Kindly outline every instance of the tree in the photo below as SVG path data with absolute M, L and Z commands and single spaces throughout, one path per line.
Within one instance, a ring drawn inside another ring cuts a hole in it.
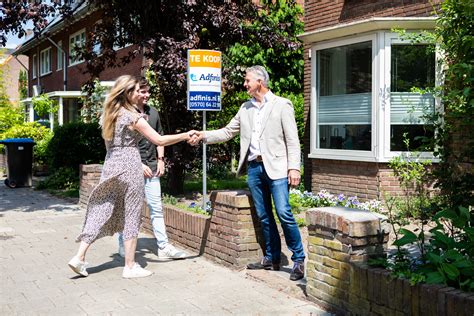
M 89 0 L 88 5 L 93 9 L 101 10 L 102 14 L 101 21 L 92 33 L 88 34 L 86 45 L 78 50 L 79 57 L 86 60 L 86 70 L 91 76 L 90 87 L 92 83 L 106 67 L 118 66 L 129 61 L 141 53 L 152 61 L 151 69 L 155 74 L 160 96 L 160 110 L 166 133 L 172 133 L 200 127 L 200 120 L 196 112 L 187 111 L 186 102 L 186 59 L 188 49 L 214 49 L 224 52 L 236 42 L 258 41 L 262 49 L 269 49 L 277 44 L 283 47 L 294 47 L 294 40 L 275 30 L 290 28 L 289 24 L 262 18 L 262 23 L 273 23 L 258 30 L 248 26 L 254 21 L 260 19 L 258 7 L 248 0 L 175 1 L 171 0 L 151 1 L 137 1 L 123 0 L 107 1 Z M 33 21 L 36 33 L 46 26 L 48 16 L 55 14 L 62 14 L 69 18 L 71 10 L 67 2 L 50 2 L 52 3 L 5 2 L 1 10 L 3 16 L 0 20 L 0 43 L 5 40 L 6 32 L 23 34 L 22 22 L 29 19 Z M 198 150 L 183 144 L 169 147 L 171 161 L 168 186 L 173 194 L 183 192 L 184 173 L 196 156 Z M 239 65 L 225 65 L 223 80 L 226 84 L 225 89 L 232 89 L 235 83 L 231 74 L 238 73 Z M 122 47 L 128 44 L 136 44 L 136 48 L 123 58 L 117 60 L 114 46 Z M 92 48 L 100 42 L 101 51 L 98 56 Z M 265 1 L 262 12 L 271 7 L 271 3 Z
M 28 81 L 27 74 L 26 70 L 20 70 L 19 77 L 19 94 L 20 100 L 22 100 L 28 97 Z
M 245 68 L 254 65 L 263 65 L 267 70 L 270 77 L 270 87 L 273 92 L 291 100 L 294 105 L 300 139 L 303 139 L 304 127 L 304 110 L 303 81 L 304 69 L 303 46 L 296 36 L 304 31 L 304 25 L 302 21 L 303 9 L 293 1 L 286 1 L 282 0 L 272 1 L 260 1 L 262 6 L 258 15 L 251 21 L 243 25 L 245 36 L 242 40 L 230 46 L 224 53 L 224 71 L 229 71 L 225 75 L 229 82 L 223 97 L 223 111 L 209 113 L 209 126 L 211 130 L 222 127 L 236 114 L 242 103 L 248 99 L 248 95 L 242 86 Z M 240 139 L 236 138 L 224 144 L 215 145 L 210 147 L 210 156 L 232 156 L 238 149 Z

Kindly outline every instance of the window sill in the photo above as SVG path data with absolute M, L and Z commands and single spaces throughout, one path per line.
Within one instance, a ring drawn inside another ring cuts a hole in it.
M 75 66 L 84 62 L 86 61 L 82 60 L 80 61 L 78 61 L 74 63 L 70 63 L 68 66 L 68 68 L 71 67 Z
M 52 71 L 48 71 L 50 72 L 42 73 L 41 72 L 40 77 L 43 77 L 48 75 L 52 73 Z
M 313 152 L 308 154 L 308 158 L 324 159 L 329 160 L 337 160 L 356 161 L 373 162 L 377 162 L 377 160 L 373 153 L 369 151 L 368 152 L 358 151 L 346 151 L 342 153 L 338 154 L 333 150 L 330 152 L 323 151 Z
M 400 155 L 402 152 L 394 152 L 392 156 L 378 157 L 349 155 L 349 154 L 342 155 L 323 153 L 312 153 L 308 154 L 308 158 L 313 159 L 336 160 L 353 161 L 368 162 L 372 162 L 387 163 L 396 156 Z M 439 163 L 439 158 L 434 157 L 431 152 L 423 152 L 418 160 L 425 161 L 429 160 L 434 163 Z

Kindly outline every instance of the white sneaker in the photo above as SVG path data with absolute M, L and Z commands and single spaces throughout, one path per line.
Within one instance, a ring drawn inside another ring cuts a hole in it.
M 162 249 L 158 249 L 157 256 L 158 254 L 158 259 L 184 259 L 187 255 L 185 252 L 177 250 L 173 245 L 169 244 L 168 244 Z
M 122 277 L 125 278 L 138 278 L 145 277 L 149 276 L 153 274 L 151 271 L 144 269 L 137 263 L 136 262 L 132 268 L 130 268 L 126 266 L 124 267 Z
M 79 260 L 76 256 L 69 261 L 68 266 L 76 273 L 82 276 L 87 277 L 88 275 L 88 273 L 86 269 L 89 264 L 87 262 Z
M 119 245 L 118 252 L 119 256 L 123 258 L 125 258 L 125 252 L 124 247 L 123 245 Z

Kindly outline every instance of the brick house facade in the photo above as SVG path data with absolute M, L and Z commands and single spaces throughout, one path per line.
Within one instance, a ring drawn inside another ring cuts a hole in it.
M 305 185 L 315 192 L 324 189 L 336 194 L 356 195 L 361 199 L 383 198 L 384 192 L 399 192 L 398 183 L 387 164 L 390 159 L 404 151 L 402 135 L 406 132 L 412 142 L 416 143 L 417 136 L 429 136 L 423 127 L 425 122 L 422 112 L 435 111 L 439 103 L 433 96 L 412 94 L 407 87 L 417 85 L 434 86 L 438 81 L 435 51 L 428 53 L 425 45 L 410 45 L 391 29 L 400 28 L 412 32 L 434 29 L 436 16 L 435 10 L 439 9 L 440 1 L 418 0 L 375 1 L 371 0 L 306 0 L 304 8 L 305 33 L 300 36 L 305 46 L 304 92 L 305 100 L 305 137 L 303 141 L 305 150 L 304 162 L 305 174 Z M 432 158 L 432 152 L 422 152 L 423 157 Z
M 40 93 L 45 93 L 59 101 L 59 108 L 58 118 L 59 124 L 78 120 L 81 106 L 80 99 L 82 86 L 91 77 L 85 70 L 85 61 L 75 61 L 72 56 L 73 52 L 70 46 L 75 43 L 83 43 L 101 17 L 100 11 L 93 11 L 85 4 L 75 10 L 73 21 L 66 22 L 61 19 L 52 21 L 39 38 L 31 38 L 21 45 L 13 54 L 28 56 L 29 71 L 28 76 L 28 99 L 21 101 L 25 104 L 25 108 L 29 115 L 29 122 L 38 119 L 34 113 L 31 103 L 31 98 Z M 120 67 L 107 67 L 100 75 L 99 80 L 105 85 L 110 85 L 120 75 L 127 74 L 139 76 L 143 74 L 143 67 L 146 61 L 140 53 L 127 64 Z M 133 45 L 117 49 L 117 59 L 122 58 L 137 47 Z M 62 56 L 60 46 L 66 54 Z
M 11 103 L 16 105 L 19 101 L 20 97 L 19 86 L 20 71 L 25 71 L 25 67 L 27 67 L 28 62 L 28 58 L 25 56 L 19 56 L 15 59 L 11 54 L 14 49 L 3 49 L 0 55 L 0 68 L 2 72 L 3 76 L 3 83 L 9 83 L 5 85 L 6 93 Z

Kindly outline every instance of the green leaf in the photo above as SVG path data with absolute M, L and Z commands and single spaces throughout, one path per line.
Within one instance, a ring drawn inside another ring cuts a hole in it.
M 417 241 L 417 236 L 412 232 L 406 229 L 402 229 L 404 228 L 400 229 L 400 233 L 404 235 L 403 237 L 395 241 L 393 244 L 397 246 L 401 246 L 413 243 Z
M 468 208 L 460 206 L 459 209 L 461 217 L 465 218 L 463 219 L 469 220 L 470 216 L 470 214 Z
M 433 234 L 435 241 L 443 243 L 446 247 L 450 247 L 453 244 L 454 240 L 446 235 L 442 232 L 438 231 L 434 231 Z
M 465 258 L 457 251 L 458 250 L 451 249 L 445 253 L 445 257 L 452 260 L 461 260 Z
M 426 283 L 430 284 L 434 284 L 445 283 L 446 280 L 442 274 L 436 271 L 434 272 L 427 273 L 426 282 Z
M 430 262 L 434 264 L 440 264 L 443 260 L 440 256 L 430 252 L 431 253 L 427 253 L 427 257 Z
M 444 218 L 453 220 L 458 218 L 458 215 L 452 210 L 443 210 L 439 212 L 432 218 L 435 220 L 442 218 Z
M 454 280 L 460 275 L 460 273 L 458 269 L 453 265 L 451 264 L 441 263 L 441 267 L 444 272 L 445 272 L 449 279 Z

